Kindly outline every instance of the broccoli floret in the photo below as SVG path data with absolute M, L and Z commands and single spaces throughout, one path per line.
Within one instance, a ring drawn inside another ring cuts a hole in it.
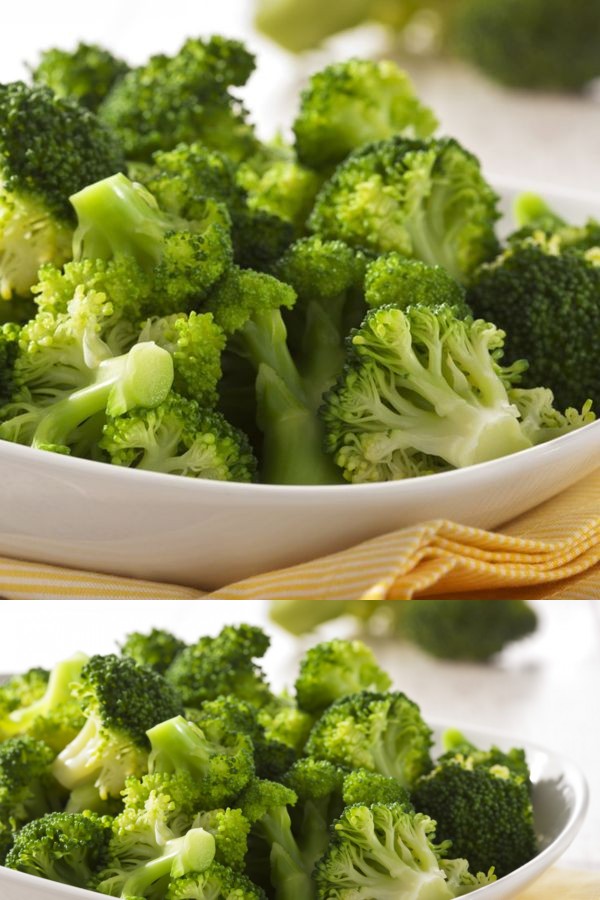
M 420 779 L 414 790 L 413 799 L 416 808 L 435 819 L 439 839 L 451 841 L 453 853 L 467 858 L 474 871 L 487 871 L 492 865 L 497 876 L 502 877 L 530 860 L 538 851 L 534 826 L 529 776 L 522 751 L 513 751 L 506 755 L 494 747 L 489 753 L 472 750 L 467 744 L 462 746 L 463 752 L 451 750 L 441 757 L 435 768 Z
M 44 693 L 27 703 L 22 702 L 5 716 L 0 718 L 0 733 L 8 736 L 26 734 L 36 739 L 44 741 L 57 753 L 74 737 L 83 725 L 81 707 L 72 694 L 73 685 L 78 682 L 82 668 L 88 658 L 83 654 L 77 654 L 73 657 L 56 664 L 49 674 Z
M 468 299 L 476 315 L 488 318 L 506 331 L 505 351 L 509 360 L 524 356 L 529 362 L 529 367 L 523 375 L 522 384 L 529 389 L 542 384 L 552 390 L 558 407 L 579 407 L 589 399 L 600 400 L 600 375 L 595 360 L 600 352 L 600 269 L 593 250 L 586 251 L 564 242 L 559 233 L 549 238 L 539 231 L 533 236 L 514 241 L 497 259 L 479 270 L 468 293 Z
M 293 833 L 289 807 L 293 807 L 297 801 L 297 796 L 293 790 L 281 784 L 266 780 L 254 779 L 237 800 L 238 805 L 251 824 L 251 836 L 259 846 L 252 847 L 249 858 L 250 876 L 253 877 L 253 870 L 265 856 L 268 861 L 266 865 L 277 900 L 296 900 L 300 897 L 309 900 L 315 896 L 313 883 L 311 878 L 312 864 L 304 856 Z
M 364 255 L 338 240 L 327 241 L 318 236 L 301 239 L 292 244 L 273 268 L 273 274 L 294 288 L 298 299 L 287 315 L 290 343 L 303 380 L 303 387 L 310 404 L 316 408 L 320 405 L 324 392 L 329 388 L 341 371 L 343 365 L 345 339 L 351 327 L 357 326 L 364 315 L 363 285 L 366 261 Z
M 87 721 L 80 733 L 58 756 L 53 765 L 53 773 L 59 782 L 70 790 L 89 785 L 95 786 L 101 798 L 119 795 L 129 775 L 141 776 L 146 772 L 150 746 L 146 733 L 152 726 L 182 712 L 181 699 L 171 685 L 158 673 L 146 666 L 138 666 L 132 659 L 111 654 L 104 656 L 93 656 L 81 671 L 81 679 L 74 692 L 80 702 Z
M 301 754 L 314 721 L 314 717 L 298 707 L 297 703 L 286 692 L 273 697 L 257 711 L 257 720 L 264 729 L 267 739 L 290 748 L 296 753 Z M 293 756 L 287 768 L 293 760 Z
M 391 251 L 445 268 L 453 278 L 461 282 L 467 281 L 477 266 L 495 255 L 498 247 L 494 226 L 498 217 L 496 195 L 482 176 L 478 160 L 453 139 L 422 141 L 396 137 L 368 145 L 354 152 L 341 163 L 319 193 L 309 223 L 310 229 L 328 239 L 340 239 L 352 246 L 378 255 Z
M 261 480 L 271 483 L 304 484 L 332 483 L 339 480 L 334 467 L 322 448 L 322 427 L 308 401 L 299 371 L 290 351 L 282 310 L 292 308 L 297 295 L 290 286 L 269 275 L 249 270 L 231 268 L 208 299 L 205 307 L 229 337 L 227 352 L 250 361 L 256 373 L 257 424 L 263 433 Z
M 161 210 L 149 190 L 120 173 L 90 185 L 70 198 L 79 221 L 74 238 L 74 254 L 76 259 L 112 259 L 120 254 L 132 255 L 152 282 L 154 311 L 163 314 L 182 312 L 202 298 L 230 265 L 232 256 L 229 216 L 225 207 L 211 199 L 206 199 L 201 210 L 197 204 L 196 219 L 189 221 Z
M 166 900 L 267 900 L 267 896 L 262 889 L 245 876 L 215 861 L 204 871 L 200 873 L 194 872 L 185 876 L 172 879 L 166 894 Z
M 262 670 L 254 661 L 265 655 L 271 640 L 260 628 L 248 625 L 234 626 L 225 626 L 217 637 L 202 636 L 198 642 L 185 648 L 178 656 L 166 672 L 166 677 L 181 695 L 185 706 L 198 708 L 206 701 L 230 694 L 255 706 L 261 706 L 270 699 L 271 693 Z
M 224 728 L 213 728 L 209 735 L 181 715 L 161 722 L 149 729 L 148 736 L 151 746 L 150 771 L 169 774 L 188 771 L 194 780 L 198 808 L 208 810 L 219 808 L 232 803 L 254 775 L 254 747 L 248 734 L 227 732 Z
M 386 776 L 365 769 L 359 768 L 344 774 L 343 781 L 342 797 L 345 806 L 356 804 L 370 805 L 375 803 L 380 804 L 402 804 L 407 812 L 414 810 L 408 791 L 394 777 Z
M 94 875 L 106 862 L 111 823 L 110 817 L 99 817 L 92 813 L 74 814 L 62 812 L 54 812 L 27 824 L 16 835 L 13 847 L 7 857 L 5 865 L 9 868 L 50 880 L 82 888 L 87 887 Z
M 301 94 L 300 109 L 293 126 L 298 156 L 301 162 L 318 170 L 330 170 L 356 149 L 367 143 L 383 140 L 399 135 L 410 138 L 427 138 L 436 130 L 438 122 L 433 112 L 419 101 L 409 76 L 393 62 L 388 60 L 352 59 L 332 64 L 311 77 L 308 88 Z
M 252 129 L 246 121 L 245 110 L 229 91 L 229 85 L 242 86 L 254 69 L 254 58 L 241 43 L 216 36 L 206 40 L 189 38 L 175 56 L 158 55 L 151 57 L 145 65 L 130 71 L 119 81 L 99 108 L 99 115 L 122 139 L 128 159 L 150 161 L 153 151 L 171 149 L 183 142 L 203 141 L 209 148 L 220 150 L 235 159 L 244 158 L 253 152 L 255 141 Z
M 470 314 L 464 287 L 457 282 L 441 266 L 431 266 L 419 260 L 406 258 L 395 251 L 381 255 L 367 265 L 365 276 L 365 301 L 369 307 L 394 306 L 404 309 L 410 305 L 422 305 L 435 307 L 441 304 L 447 304 L 455 308 L 457 316 L 463 318 Z
M 194 827 L 199 827 L 211 833 L 215 840 L 215 862 L 239 872 L 244 870 L 250 824 L 239 808 L 227 808 L 212 810 L 200 813 L 194 820 Z
M 310 648 L 300 661 L 299 672 L 295 685 L 296 694 L 299 706 L 310 713 L 319 714 L 332 703 L 342 697 L 362 691 L 386 691 L 391 685 L 391 679 L 379 666 L 371 649 L 359 640 L 350 641 L 336 639 L 320 643 Z
M 452 42 L 456 51 L 492 78 L 513 87 L 546 89 L 579 90 L 590 80 L 600 75 L 600 64 L 597 54 L 597 48 L 600 37 L 600 11 L 596 4 L 580 0 L 572 0 L 568 5 L 559 0 L 465 0 L 458 8 L 452 23 Z
M 318 760 L 308 757 L 297 761 L 283 778 L 283 783 L 295 793 L 298 799 L 290 813 L 293 831 L 303 856 L 305 870 L 312 872 L 316 863 L 326 851 L 330 841 L 330 825 L 340 815 L 345 804 L 342 795 L 344 771 L 326 760 Z
M 34 667 L 21 674 L 13 675 L 0 682 L 0 722 L 12 712 L 21 707 L 26 707 L 40 699 L 44 694 L 47 688 L 50 671 L 41 667 Z M 0 725 L 0 740 L 5 738 Z
M 149 632 L 145 633 L 139 632 L 133 632 L 127 635 L 123 643 L 119 647 L 121 654 L 131 658 L 139 665 L 145 665 L 149 666 L 161 674 L 165 672 L 180 652 L 187 646 L 185 642 L 166 630 L 154 628 Z
M 37 84 L 44 85 L 52 90 L 57 97 L 72 99 L 94 112 L 113 87 L 129 70 L 128 64 L 114 56 L 110 51 L 97 45 L 80 43 L 71 51 L 54 48 L 41 52 L 39 63 L 31 69 L 32 80 Z
M 18 353 L 19 339 L 21 330 L 18 324 L 10 322 L 0 325 L 0 407 L 9 401 L 15 390 L 15 376 L 14 369 Z
M 326 709 L 313 727 L 306 746 L 306 754 L 346 768 L 363 768 L 397 779 L 400 785 L 410 790 L 420 776 L 431 769 L 430 748 L 432 744 L 431 730 L 423 720 L 418 705 L 400 692 L 375 692 L 363 691 L 338 700 Z
M 446 659 L 485 661 L 503 649 L 507 644 L 530 635 L 537 628 L 537 617 L 532 607 L 523 601 L 511 600 L 501 603 L 489 603 L 483 600 L 464 601 L 458 600 L 427 600 L 411 601 L 401 604 L 398 623 L 401 634 L 433 656 Z
M 385 306 L 370 311 L 359 329 L 350 338 L 348 363 L 335 386 L 326 394 L 321 414 L 326 426 L 327 447 L 349 481 L 358 482 L 391 480 L 471 465 L 531 447 L 535 443 L 580 426 L 590 419 L 589 409 L 564 415 L 554 410 L 546 394 L 529 396 L 530 415 L 521 414 L 529 398 L 520 388 L 513 397 L 511 388 L 521 377 L 527 363 L 520 359 L 511 366 L 500 365 L 505 333 L 489 320 L 458 319 L 455 308 L 442 305 L 437 307 L 411 306 L 404 310 Z
M 68 333 L 72 321 L 70 308 L 63 335 L 58 328 L 54 331 L 55 347 L 46 348 L 41 345 L 37 357 L 33 352 L 23 357 L 23 380 L 48 396 L 45 405 L 30 393 L 19 396 L 1 410 L 4 420 L 0 426 L 0 438 L 30 445 L 36 448 L 76 455 L 89 455 L 98 444 L 106 417 L 122 415 L 135 407 L 153 408 L 165 400 L 171 387 L 173 376 L 173 363 L 169 353 L 151 342 L 137 343 L 128 353 L 111 358 L 109 349 L 94 335 L 94 316 L 84 309 L 79 334 Z M 64 371 L 81 382 L 77 388 L 66 385 L 54 386 Z M 96 349 L 98 354 L 91 368 L 86 361 Z M 59 366 L 52 368 L 52 356 L 59 358 Z M 85 342 L 88 337 L 94 345 L 93 351 Z M 71 359 L 62 353 L 66 349 Z
M 416 900 L 425 896 L 430 900 L 449 900 L 494 881 L 494 874 L 471 876 L 468 872 L 468 863 L 464 860 L 444 860 L 449 845 L 434 844 L 436 823 L 424 814 L 407 812 L 401 804 L 375 804 L 368 806 L 360 804 L 348 807 L 333 826 L 334 837 L 326 853 L 316 868 L 317 895 L 320 900 L 345 900 L 358 896 L 380 900 L 395 900 L 400 896 L 409 900 Z
M 68 197 L 88 184 L 124 169 L 124 161 L 119 141 L 91 113 L 72 101 L 60 99 L 45 87 L 29 87 L 21 82 L 0 85 L 0 299 L 9 300 L 14 296 L 27 297 L 42 264 L 50 262 L 60 265 L 70 257 L 74 218 Z
M 212 835 L 200 828 L 193 828 L 181 837 L 174 838 L 159 846 L 151 857 L 137 859 L 134 852 L 128 859 L 123 860 L 109 856 L 106 866 L 98 875 L 93 886 L 96 891 L 126 900 L 163 900 L 172 879 L 180 878 L 190 873 L 201 873 L 207 869 L 214 860 L 215 850 L 215 842 Z
M 51 773 L 51 766 L 55 755 L 53 750 L 42 741 L 36 740 L 28 736 L 20 736 L 7 739 L 0 743 L 0 848 L 5 853 L 10 845 L 10 835 L 26 823 L 38 818 L 45 814 L 62 808 L 66 794 Z

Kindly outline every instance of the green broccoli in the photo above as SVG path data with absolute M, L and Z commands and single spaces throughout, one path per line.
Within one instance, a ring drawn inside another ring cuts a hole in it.
M 445 858 L 449 844 L 434 844 L 436 823 L 424 814 L 407 812 L 402 804 L 376 804 L 369 806 L 360 804 L 347 807 L 334 825 L 334 838 L 316 869 L 317 897 L 321 900 L 349 900 L 357 896 L 382 900 L 416 900 L 426 897 L 430 900 L 449 900 L 496 881 L 493 873 L 473 875 L 469 873 L 467 860 L 461 859 L 449 860 Z
M 342 697 L 362 691 L 385 691 L 391 686 L 391 678 L 379 667 L 372 650 L 360 641 L 335 639 L 312 646 L 301 659 L 295 687 L 298 704 L 302 709 L 316 715 L 322 713 L 324 709 Z
M 350 806 L 356 804 L 371 805 L 375 803 L 380 804 L 402 804 L 407 811 L 413 811 L 413 807 L 409 793 L 396 778 L 379 774 L 368 769 L 358 768 L 344 774 L 342 794 L 344 806 Z
M 292 828 L 303 857 L 303 865 L 308 872 L 312 873 L 315 865 L 326 851 L 330 841 L 330 828 L 333 821 L 340 815 L 345 804 L 342 795 L 344 779 L 344 770 L 325 760 L 319 760 L 308 757 L 297 761 L 286 774 L 283 780 L 284 785 L 294 792 L 298 798 L 290 813 Z
M 407 74 L 392 61 L 381 60 L 350 59 L 332 64 L 312 76 L 308 86 L 301 94 L 300 109 L 293 125 L 298 156 L 301 162 L 317 170 L 330 170 L 345 159 L 351 152 L 368 143 L 385 140 L 400 135 L 410 138 L 427 138 L 436 130 L 438 123 L 432 111 L 421 103 Z
M 215 809 L 199 813 L 194 820 L 194 827 L 199 827 L 212 834 L 215 840 L 215 862 L 219 864 L 240 872 L 244 871 L 247 852 L 248 835 L 250 830 L 250 824 L 239 808 L 227 808 L 225 809 Z
M 18 353 L 19 340 L 21 328 L 17 323 L 7 322 L 0 326 L 0 408 L 9 401 L 15 390 L 15 376 L 14 369 Z
M 485 661 L 500 651 L 508 644 L 530 635 L 537 628 L 537 617 L 532 607 L 520 600 L 508 600 L 502 603 L 496 603 L 483 600 L 438 600 L 422 599 L 398 604 L 398 631 L 405 637 L 433 656 L 446 659 Z
M 266 36 L 291 52 L 298 53 L 316 47 L 324 40 L 340 31 L 344 31 L 359 25 L 370 16 L 373 0 L 348 0 L 342 4 L 337 3 L 325 4 L 315 0 L 258 0 L 254 16 L 255 27 Z
M 172 149 L 182 142 L 202 141 L 211 149 L 219 150 L 237 160 L 252 154 L 256 143 L 251 126 L 247 123 L 245 111 L 239 102 L 229 91 L 229 85 L 240 86 L 246 82 L 254 67 L 254 58 L 240 42 L 216 36 L 206 40 L 189 38 L 174 56 L 158 55 L 151 57 L 146 64 L 127 73 L 114 87 L 99 108 L 99 117 L 122 139 L 128 159 L 150 162 L 153 151 Z
M 139 666 L 131 659 L 110 654 L 105 656 L 94 655 L 84 667 L 74 693 L 79 700 L 86 718 L 86 723 L 78 735 L 56 758 L 52 770 L 57 780 L 69 790 L 86 786 L 95 786 L 100 798 L 119 796 L 129 775 L 143 775 L 147 770 L 150 744 L 146 733 L 153 725 L 182 713 L 181 699 L 171 685 L 158 673 L 146 666 Z
M 470 309 L 467 304 L 465 288 L 453 279 L 446 270 L 439 266 L 431 266 L 419 260 L 407 258 L 396 252 L 389 252 L 378 257 L 367 265 L 364 286 L 365 300 L 368 307 L 395 306 L 404 309 L 411 305 L 437 306 L 445 303 L 455 308 L 457 316 L 464 318 L 470 314 Z
M 342 162 L 318 194 L 309 222 L 311 230 L 328 239 L 340 239 L 352 246 L 378 255 L 391 251 L 434 265 L 440 265 L 455 279 L 463 283 L 468 281 L 477 266 L 496 255 L 498 244 L 494 229 L 498 216 L 496 196 L 481 174 L 478 160 L 453 139 L 412 140 L 400 136 L 369 144 L 355 151 Z
M 21 674 L 14 674 L 0 681 L 0 723 L 14 711 L 22 707 L 26 707 L 37 701 L 43 696 L 47 689 L 50 671 L 42 667 L 34 667 Z M 0 740 L 4 740 L 7 736 L 0 725 Z
M 600 377 L 595 360 L 600 350 L 600 267 L 595 249 L 585 250 L 562 239 L 560 231 L 555 235 L 547 236 L 540 232 L 513 241 L 495 261 L 480 268 L 468 293 L 468 299 L 476 315 L 489 318 L 506 331 L 505 353 L 510 360 L 525 356 L 530 364 L 522 379 L 523 386 L 530 388 L 542 384 L 552 390 L 558 406 L 579 407 L 589 399 L 600 400 Z
M 433 770 L 418 781 L 412 797 L 416 807 L 436 820 L 439 839 L 451 841 L 453 853 L 466 857 L 474 870 L 486 870 L 492 865 L 497 877 L 502 877 L 532 859 L 538 851 L 537 840 L 534 825 L 529 776 L 522 751 L 513 751 L 507 755 L 493 747 L 488 753 L 475 750 L 464 744 L 442 756 Z
M 294 753 L 301 754 L 314 721 L 314 717 L 300 708 L 294 699 L 285 692 L 279 695 L 274 695 L 263 705 L 257 710 L 257 719 L 260 725 L 264 728 L 267 740 L 274 741 L 292 749 Z
M 114 56 L 110 51 L 97 45 L 80 43 L 71 51 L 54 48 L 43 51 L 36 66 L 30 68 L 33 81 L 37 84 L 44 85 L 52 90 L 57 97 L 71 99 L 94 112 L 115 85 L 129 70 L 128 64 Z
M 74 814 L 63 812 L 53 812 L 27 824 L 16 835 L 13 846 L 8 855 L 5 864 L 9 868 L 50 880 L 82 888 L 87 888 L 95 874 L 106 862 L 111 823 L 110 817 L 99 817 L 91 813 Z
M 209 198 L 204 202 L 202 211 L 196 209 L 197 219 L 189 221 L 162 211 L 148 190 L 120 173 L 88 186 L 70 198 L 78 218 L 78 224 L 74 237 L 74 255 L 76 259 L 112 259 L 120 254 L 132 255 L 152 281 L 153 312 L 163 315 L 185 311 L 202 298 L 230 265 L 232 256 L 229 216 L 225 207 Z
M 131 658 L 139 665 L 147 665 L 163 675 L 180 652 L 187 646 L 185 642 L 164 629 L 153 628 L 148 632 L 132 632 L 127 635 L 124 641 L 119 647 L 121 654 Z
M 420 776 L 431 769 L 430 748 L 432 744 L 431 730 L 423 720 L 418 705 L 400 692 L 377 692 L 363 691 L 341 698 L 328 707 L 314 725 L 306 746 L 306 754 L 346 768 L 363 768 L 396 779 L 402 787 L 411 790 Z
M 233 871 L 215 861 L 201 873 L 194 872 L 171 880 L 164 900 L 267 900 L 266 895 L 263 890 L 244 875 Z
M 349 482 L 394 480 L 465 466 L 513 453 L 580 426 L 591 420 L 588 407 L 564 415 L 553 409 L 551 396 L 547 393 L 529 395 L 519 389 L 513 397 L 511 390 L 527 366 L 523 359 L 504 367 L 499 363 L 506 334 L 489 321 L 457 318 L 455 308 L 444 304 L 437 307 L 410 306 L 405 310 L 382 306 L 369 312 L 360 328 L 351 337 L 348 363 L 336 385 L 327 393 L 321 413 L 326 426 L 327 446 Z
M 27 87 L 22 81 L 0 86 L 0 299 L 9 300 L 14 296 L 26 298 L 42 264 L 50 262 L 60 265 L 71 257 L 71 245 L 75 219 L 68 197 L 86 185 L 123 170 L 124 160 L 118 139 L 101 124 L 93 114 L 71 101 L 58 98 L 47 87 Z
M 458 6 L 451 27 L 451 38 L 454 49 L 463 57 L 477 66 L 490 77 L 512 87 L 538 89 L 581 90 L 588 81 L 600 75 L 597 47 L 600 39 L 600 10 L 597 4 L 581 0 L 571 0 L 567 5 L 561 0 L 464 0 Z

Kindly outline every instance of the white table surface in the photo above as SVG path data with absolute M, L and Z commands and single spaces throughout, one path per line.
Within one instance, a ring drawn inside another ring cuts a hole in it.
M 451 665 L 433 661 L 411 647 L 378 643 L 378 651 L 395 678 L 395 683 L 420 703 L 426 716 L 483 726 L 541 744 L 567 755 L 580 764 L 588 778 L 593 798 L 586 826 L 564 858 L 565 864 L 600 869 L 600 613 L 591 602 L 537 603 L 542 625 L 539 633 L 501 656 L 493 666 Z M 317 52 L 299 64 L 251 32 L 251 0 L 224 0 L 210 4 L 204 0 L 172 0 L 168 3 L 105 0 L 100 6 L 65 0 L 20 0 L 3 26 L 0 82 L 25 76 L 24 60 L 34 61 L 38 50 L 50 46 L 73 46 L 78 39 L 103 43 L 136 64 L 151 52 L 173 52 L 187 35 L 218 32 L 245 39 L 259 55 L 260 66 L 244 95 L 262 136 L 271 136 L 277 123 L 286 130 L 294 117 L 296 92 L 308 73 L 322 64 L 327 55 Z M 593 99 L 509 92 L 486 81 L 459 64 L 409 64 L 423 99 L 437 110 L 444 133 L 453 134 L 479 155 L 487 172 L 533 183 L 542 181 L 566 188 L 600 192 L 600 109 Z M 224 622 L 266 622 L 266 610 L 262 604 L 144 603 L 4 602 L 0 606 L 0 672 L 20 671 L 34 664 L 49 665 L 78 648 L 91 652 L 110 652 L 118 639 L 133 628 L 168 627 L 190 641 L 202 633 L 215 633 Z M 288 683 L 299 646 L 280 632 L 266 665 L 276 685 Z M 337 57 L 380 48 L 379 37 L 368 31 L 336 42 L 331 52 Z
M 510 736 L 516 742 L 531 741 L 570 758 L 582 768 L 591 788 L 591 805 L 584 827 L 563 859 L 565 865 L 598 870 L 600 883 L 600 769 L 598 762 L 600 745 L 600 601 L 535 601 L 541 625 L 535 635 L 509 648 L 489 666 L 440 662 L 403 643 L 377 640 L 374 644 L 379 660 L 394 678 L 394 685 L 419 703 L 426 718 L 485 728 Z M 314 636 L 297 641 L 268 623 L 266 604 L 257 601 L 212 603 L 203 601 L 173 602 L 89 602 L 79 605 L 73 602 L 7 601 L 0 604 L 0 672 L 22 671 L 34 665 L 49 666 L 79 649 L 89 654 L 113 652 L 127 632 L 165 626 L 190 643 L 203 634 L 215 634 L 225 623 L 248 622 L 266 626 L 274 640 L 265 662 L 266 671 L 277 689 L 292 685 L 298 658 L 304 647 L 317 640 Z M 319 637 L 351 634 L 351 622 L 341 621 L 323 627 Z

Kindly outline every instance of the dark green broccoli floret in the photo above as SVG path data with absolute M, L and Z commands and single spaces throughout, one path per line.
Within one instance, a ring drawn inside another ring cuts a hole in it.
M 52 90 L 56 96 L 69 98 L 94 111 L 116 83 L 129 71 L 129 66 L 106 49 L 97 45 L 80 43 L 71 51 L 54 48 L 41 52 L 39 63 L 31 69 L 33 81 L 46 86 Z
M 205 306 L 228 336 L 227 352 L 250 361 L 256 374 L 257 423 L 263 434 L 261 480 L 271 483 L 304 484 L 332 483 L 339 479 L 333 465 L 322 447 L 322 427 L 306 395 L 301 377 L 287 342 L 287 332 L 281 309 L 291 309 L 297 296 L 290 286 L 269 275 L 235 267 L 229 270 L 210 296 Z
M 150 772 L 173 774 L 179 772 L 189 772 L 194 781 L 198 809 L 210 810 L 231 804 L 254 775 L 254 748 L 250 737 L 246 734 L 226 731 L 224 727 L 212 729 L 208 734 L 192 722 L 180 716 L 159 723 L 147 731 L 151 746 Z
M 399 692 L 382 693 L 363 691 L 338 700 L 326 709 L 314 725 L 306 746 L 306 753 L 318 759 L 324 759 L 336 765 L 348 768 L 364 768 L 396 779 L 404 787 L 410 790 L 419 777 L 431 769 L 430 747 L 432 743 L 431 730 L 424 721 L 417 704 Z
M 334 838 L 316 869 L 317 897 L 322 900 L 349 900 L 357 896 L 382 900 L 394 900 L 399 897 L 414 900 L 425 897 L 429 900 L 449 900 L 496 880 L 493 873 L 473 875 L 469 872 L 469 863 L 464 859 L 445 859 L 449 846 L 434 843 L 436 823 L 424 814 L 407 812 L 402 804 L 376 804 L 369 806 L 360 804 L 348 807 L 333 826 Z
M 244 875 L 233 871 L 215 861 L 204 871 L 200 873 L 195 872 L 171 880 L 166 895 L 166 900 L 266 900 L 266 895 L 263 890 Z
M 300 161 L 318 170 L 329 169 L 338 164 L 354 150 L 370 142 L 389 139 L 396 134 L 411 138 L 427 138 L 434 132 L 438 124 L 433 112 L 419 101 L 409 78 L 394 62 L 386 60 L 352 59 L 331 64 L 311 77 L 309 85 L 301 94 L 300 109 L 293 126 L 296 139 L 296 147 Z
M 461 750 L 447 752 L 432 771 L 419 780 L 413 795 L 415 807 L 436 820 L 438 839 L 451 841 L 453 854 L 467 857 L 473 869 L 487 871 L 492 865 L 497 876 L 502 877 L 530 860 L 538 851 L 534 824 L 528 772 L 523 774 L 524 759 L 521 753 L 503 754 L 495 748 L 490 753 L 471 751 L 468 745 Z
M 35 281 L 39 267 L 48 261 L 60 265 L 71 256 L 71 242 L 75 219 L 68 197 L 85 186 L 123 169 L 124 161 L 119 140 L 101 124 L 93 114 L 71 101 L 58 98 L 46 87 L 29 87 L 21 82 L 0 85 L 0 298 L 10 300 L 13 295 L 26 297 Z
M 310 648 L 300 661 L 299 672 L 295 685 L 298 703 L 301 708 L 313 714 L 320 714 L 327 706 L 342 697 L 362 691 L 385 691 L 391 686 L 391 679 L 379 666 L 372 650 L 359 640 L 350 641 L 335 639 L 330 641 L 320 643 Z
M 241 43 L 216 36 L 206 40 L 189 38 L 174 56 L 158 55 L 151 57 L 146 64 L 127 73 L 113 89 L 98 110 L 102 120 L 122 138 L 128 159 L 149 161 L 154 150 L 170 150 L 182 142 L 203 141 L 209 148 L 220 150 L 235 159 L 243 158 L 253 152 L 255 141 L 252 130 L 246 121 L 245 111 L 239 102 L 229 91 L 230 85 L 242 86 L 254 69 L 254 58 Z
M 222 695 L 230 694 L 255 706 L 261 706 L 270 699 L 271 693 L 262 670 L 253 660 L 263 657 L 269 647 L 270 639 L 260 628 L 248 625 L 225 626 L 217 637 L 202 636 L 198 642 L 187 647 L 181 652 L 166 672 L 166 677 L 181 695 L 185 706 L 198 708 L 205 700 L 213 700 Z
M 205 201 L 202 210 L 196 209 L 197 218 L 190 221 L 160 210 L 153 195 L 145 188 L 121 173 L 90 185 L 70 198 L 79 219 L 74 239 L 75 259 L 99 259 L 110 260 L 121 254 L 132 255 L 152 282 L 153 311 L 162 314 L 182 312 L 202 298 L 230 265 L 232 256 L 229 216 L 225 207 L 209 198 Z
M 459 317 L 465 317 L 471 313 L 466 301 L 466 293 L 464 287 L 457 282 L 441 266 L 431 266 L 419 260 L 407 258 L 396 252 L 391 252 L 382 255 L 367 265 L 365 277 L 365 299 L 368 306 L 373 307 L 392 305 L 404 309 L 410 305 L 422 305 L 435 307 L 441 304 L 447 304 L 454 307 Z
M 553 408 L 551 393 L 541 387 L 527 391 L 514 387 L 527 365 L 522 359 L 507 367 L 500 364 L 505 334 L 491 320 L 458 318 L 454 307 L 443 305 L 437 307 L 409 306 L 405 310 L 383 306 L 370 311 L 359 329 L 350 336 L 348 362 L 336 385 L 326 394 L 321 414 L 326 426 L 327 446 L 347 480 L 354 482 L 381 481 L 422 475 L 492 459 L 527 448 L 584 424 L 593 417 L 586 405 L 580 414 L 573 410 L 563 415 Z
M 309 223 L 312 230 L 329 239 L 340 239 L 352 246 L 378 255 L 391 251 L 445 268 L 454 279 L 465 283 L 479 264 L 495 255 L 498 245 L 493 227 L 498 217 L 496 195 L 482 176 L 478 160 L 453 139 L 422 141 L 397 137 L 367 145 L 354 152 L 338 167 L 319 193 Z
M 99 817 L 92 813 L 74 814 L 55 811 L 24 826 L 16 835 L 13 847 L 6 858 L 5 866 L 46 879 L 82 888 L 87 887 L 94 875 L 106 862 L 111 823 L 110 817 Z
M 474 63 L 491 77 L 509 86 L 531 88 L 579 90 L 590 80 L 600 75 L 600 63 L 597 52 L 600 35 L 600 10 L 597 4 L 586 0 L 571 0 L 567 4 L 561 0 L 464 0 L 458 7 L 452 26 L 454 48 L 466 59 Z
M 597 259 L 597 251 L 571 247 L 557 235 L 548 237 L 541 233 L 513 242 L 494 262 L 481 267 L 467 296 L 476 315 L 488 318 L 506 331 L 505 351 L 509 360 L 525 356 L 530 363 L 522 379 L 523 386 L 531 388 L 541 384 L 552 390 L 558 407 L 579 407 L 589 399 L 600 400 L 600 373 L 595 361 L 600 353 L 600 266 Z
M 101 798 L 119 795 L 128 776 L 145 774 L 150 746 L 146 733 L 152 726 L 182 712 L 181 699 L 171 685 L 158 673 L 146 666 L 138 666 L 133 659 L 111 655 L 93 656 L 81 671 L 81 679 L 75 690 L 86 718 L 86 723 L 80 733 L 58 756 L 53 766 L 53 772 L 58 781 L 70 790 L 85 786 L 95 785 Z
M 400 604 L 398 625 L 401 633 L 428 653 L 441 658 L 484 661 L 502 650 L 507 644 L 525 637 L 537 628 L 537 617 L 533 609 L 523 601 L 509 600 L 503 603 L 490 603 L 484 600 L 463 601 L 459 600 L 432 600 L 426 599 Z
M 148 633 L 138 632 L 132 632 L 127 635 L 123 643 L 119 647 L 121 654 L 130 657 L 139 665 L 148 665 L 163 675 L 175 658 L 186 647 L 186 643 L 171 633 L 163 629 L 152 628 Z

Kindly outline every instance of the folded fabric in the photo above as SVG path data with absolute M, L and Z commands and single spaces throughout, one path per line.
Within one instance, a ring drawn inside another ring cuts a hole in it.
M 137 580 L 0 558 L 0 597 L 7 599 L 196 599 L 200 597 L 220 600 L 303 598 L 311 601 L 356 600 L 399 600 L 423 597 L 447 598 L 600 599 L 600 470 L 594 475 L 492 533 L 445 520 L 428 521 L 371 539 L 348 549 L 299 565 L 256 576 L 207 594 L 198 585 L 197 589 Z
M 518 895 L 518 900 L 600 900 L 600 872 L 579 872 L 566 869 L 553 869 L 545 873 L 542 877 L 526 890 Z

